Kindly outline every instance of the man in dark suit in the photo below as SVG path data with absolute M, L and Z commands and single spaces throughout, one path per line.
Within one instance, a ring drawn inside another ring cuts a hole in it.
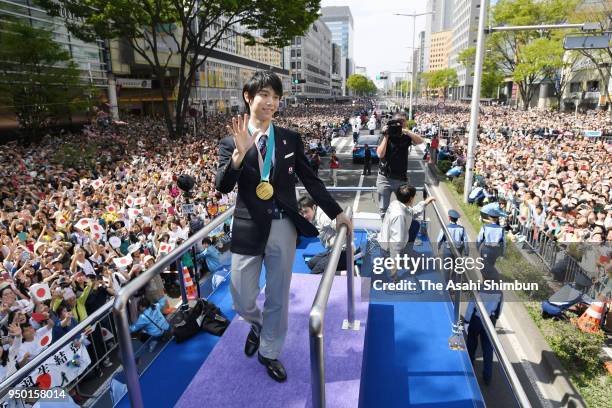
M 318 236 L 318 230 L 299 214 L 295 191 L 295 173 L 320 208 L 339 225 L 345 224 L 352 228 L 351 222 L 310 167 L 300 135 L 296 132 L 273 125 L 272 118 L 278 107 L 283 92 L 281 79 L 274 72 L 256 72 L 244 86 L 243 95 L 249 115 L 233 118 L 231 126 L 227 126 L 230 136 L 221 141 L 219 147 L 219 164 L 216 176 L 216 189 L 222 193 L 228 193 L 238 186 L 238 191 L 232 229 L 231 251 L 232 255 L 231 291 L 236 311 L 252 326 L 245 345 L 245 352 L 250 358 L 259 348 L 258 359 L 267 369 L 269 375 L 278 382 L 285 382 L 287 375 L 282 363 L 278 360 L 287 332 L 289 292 L 297 234 L 308 236 Z M 263 312 L 256 306 L 262 262 L 266 265 L 266 299 Z

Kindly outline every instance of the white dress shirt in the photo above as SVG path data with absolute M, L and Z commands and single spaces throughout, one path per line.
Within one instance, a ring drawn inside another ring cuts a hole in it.
M 425 202 L 421 201 L 413 207 L 409 207 L 397 200 L 391 202 L 383 219 L 381 230 L 378 235 L 378 241 L 382 249 L 389 252 L 392 257 L 398 254 L 402 253 L 408 242 L 409 238 L 409 230 L 413 217 L 421 213 L 425 206 Z
M 319 238 L 322 245 L 326 248 L 331 248 L 335 242 L 336 228 L 336 224 L 335 220 L 331 220 L 317 205 L 315 212 L 315 215 L 312 224 L 316 227 L 319 232 Z

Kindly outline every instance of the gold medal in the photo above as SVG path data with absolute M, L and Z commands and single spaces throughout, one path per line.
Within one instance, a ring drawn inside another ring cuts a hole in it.
M 263 200 L 268 200 L 272 198 L 274 190 L 272 185 L 268 182 L 266 181 L 262 181 L 257 185 L 256 189 L 256 193 L 257 197 Z

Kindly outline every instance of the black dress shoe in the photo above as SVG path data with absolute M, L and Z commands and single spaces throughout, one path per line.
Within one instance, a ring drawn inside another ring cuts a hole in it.
M 286 381 L 287 377 L 287 373 L 284 367 L 280 361 L 276 359 L 271 359 L 264 357 L 258 352 L 258 361 L 267 368 L 268 375 L 273 379 L 278 382 L 282 382 Z
M 246 340 L 244 352 L 248 357 L 252 357 L 258 349 L 260 344 L 260 339 L 259 334 L 253 326 L 248 335 Z

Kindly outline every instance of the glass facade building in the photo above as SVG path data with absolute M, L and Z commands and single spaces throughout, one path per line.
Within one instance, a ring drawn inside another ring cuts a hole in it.
M 107 79 L 106 68 L 103 55 L 104 49 L 104 45 L 102 41 L 91 43 L 84 42 L 76 38 L 69 33 L 62 18 L 55 18 L 51 17 L 43 10 L 34 4 L 34 0 L 0 0 L 0 23 L 4 25 L 6 23 L 10 24 L 10 19 L 17 19 L 28 23 L 35 27 L 45 29 L 52 32 L 55 41 L 63 46 L 69 53 L 71 57 L 80 70 L 83 80 L 87 81 L 97 86 L 106 86 Z
M 325 23 L 331 32 L 332 38 L 332 42 L 340 45 L 343 59 L 344 59 L 344 67 L 342 75 L 344 82 L 349 76 L 355 72 L 354 53 L 354 30 L 352 14 L 349 7 L 345 6 L 339 7 L 322 7 L 321 10 L 322 15 L 320 20 Z

